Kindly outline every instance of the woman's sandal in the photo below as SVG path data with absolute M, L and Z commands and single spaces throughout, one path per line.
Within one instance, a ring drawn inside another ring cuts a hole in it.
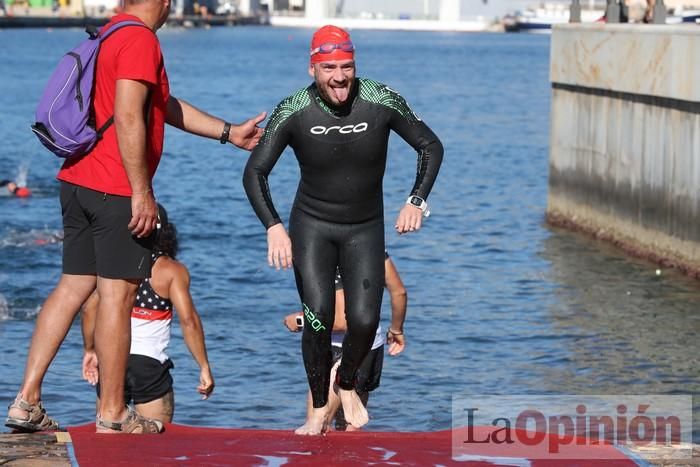
M 30 433 L 44 431 L 54 431 L 59 430 L 59 426 L 57 422 L 48 416 L 40 400 L 37 404 L 32 404 L 22 399 L 21 394 L 17 394 L 15 401 L 8 407 L 8 414 L 5 424 L 8 427 L 21 432 Z M 27 412 L 27 416 L 22 418 L 10 416 L 10 412 L 14 409 L 18 409 Z
M 161 433 L 164 429 L 163 423 L 158 420 L 149 419 L 138 414 L 132 407 L 127 407 L 127 415 L 124 420 L 117 422 L 113 422 L 105 420 L 98 416 L 96 418 L 96 429 L 97 433 L 116 433 L 139 434 L 156 434 Z

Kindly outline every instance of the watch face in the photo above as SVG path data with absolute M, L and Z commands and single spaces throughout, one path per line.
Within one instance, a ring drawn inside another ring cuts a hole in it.
M 421 206 L 422 202 L 420 198 L 413 196 L 415 197 L 412 197 L 410 202 L 411 204 L 416 206 L 419 207 Z

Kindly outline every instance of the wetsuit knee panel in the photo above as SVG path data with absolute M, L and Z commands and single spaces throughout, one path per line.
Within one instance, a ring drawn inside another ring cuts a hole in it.
M 346 315 L 348 331 L 354 333 L 370 334 L 373 336 L 379 324 L 380 318 L 379 313 L 374 314 L 366 313 L 353 313 L 351 317 L 351 313 Z

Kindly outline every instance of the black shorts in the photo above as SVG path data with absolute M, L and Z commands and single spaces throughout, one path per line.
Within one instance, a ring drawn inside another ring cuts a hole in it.
M 131 198 L 102 193 L 62 181 L 60 195 L 64 229 L 63 250 L 63 273 L 78 275 L 95 275 L 106 278 L 117 279 L 141 279 L 150 277 L 152 264 L 151 253 L 153 242 L 153 234 L 147 238 L 137 238 L 131 234 L 127 227 L 131 219 Z
M 363 392 L 370 392 L 379 387 L 383 365 L 384 351 L 384 345 L 370 351 L 362 362 L 357 371 L 355 378 L 355 389 L 360 394 Z M 333 358 L 333 365 L 342 358 L 342 348 L 337 346 L 332 346 Z
M 129 356 L 125 385 L 125 403 L 129 403 L 140 404 L 147 403 L 162 397 L 172 390 L 173 380 L 169 370 L 175 367 L 170 358 L 161 364 L 160 361 L 147 356 L 131 354 Z M 97 395 L 100 396 L 100 388 L 98 383 L 97 388 Z

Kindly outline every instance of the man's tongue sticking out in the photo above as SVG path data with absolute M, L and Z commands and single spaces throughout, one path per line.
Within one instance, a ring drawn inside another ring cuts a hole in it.
M 336 99 L 338 104 L 341 104 L 346 102 L 348 98 L 349 94 L 349 91 L 347 85 L 345 85 L 341 87 L 333 87 L 332 85 L 331 89 Z

